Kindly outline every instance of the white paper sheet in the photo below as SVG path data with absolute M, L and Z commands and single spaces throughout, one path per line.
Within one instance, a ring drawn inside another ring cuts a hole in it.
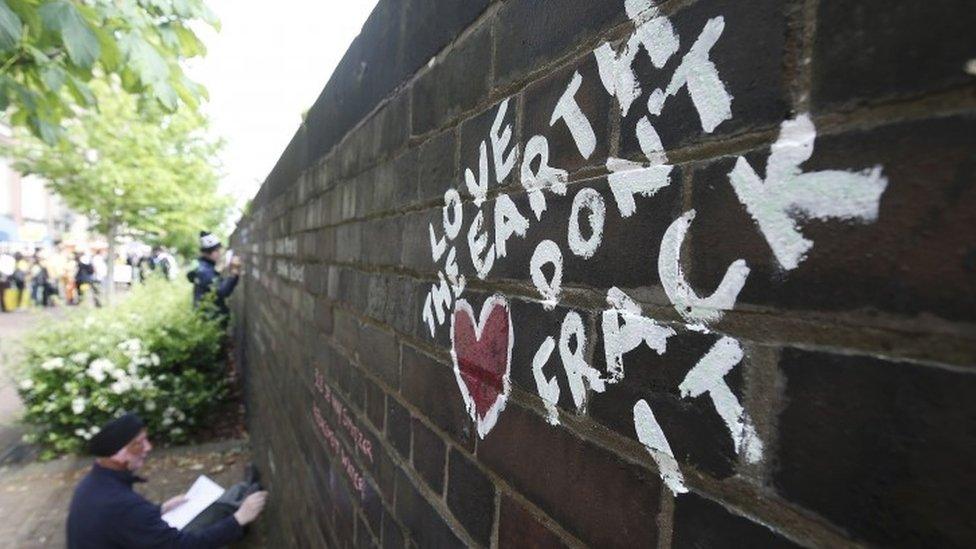
M 171 511 L 162 515 L 162 519 L 171 526 L 179 529 L 183 528 L 198 515 L 219 498 L 224 493 L 224 489 L 205 475 L 200 475 L 186 494 L 187 501 Z

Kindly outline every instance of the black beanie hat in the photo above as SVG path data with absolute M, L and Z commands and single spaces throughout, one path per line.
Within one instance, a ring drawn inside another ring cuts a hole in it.
M 98 457 L 110 457 L 119 451 L 135 438 L 145 426 L 143 420 L 134 413 L 127 413 L 104 425 L 98 433 L 93 436 L 89 442 L 89 448 L 92 454 Z

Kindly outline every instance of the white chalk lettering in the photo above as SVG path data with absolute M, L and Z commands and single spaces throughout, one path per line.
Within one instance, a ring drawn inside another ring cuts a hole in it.
M 501 103 L 491 128 L 490 137 L 497 183 L 503 181 L 509 174 L 514 167 L 518 156 L 518 149 L 516 146 L 506 158 L 504 158 L 504 152 L 511 140 L 512 134 L 512 128 L 510 124 L 506 125 L 501 134 L 501 125 L 506 115 L 508 106 L 510 99 L 506 99 Z
M 452 188 L 446 191 L 444 197 L 445 204 L 442 210 L 443 225 L 447 238 L 453 241 L 459 234 L 461 230 L 463 222 L 463 209 L 460 195 L 456 189 Z
M 585 405 L 587 385 L 596 392 L 605 392 L 605 384 L 598 371 L 590 366 L 585 360 L 586 344 L 586 334 L 582 319 L 578 313 L 571 311 L 566 316 L 562 324 L 559 345 L 560 356 L 567 378 L 573 400 L 577 410 L 582 411 Z M 575 339 L 575 348 L 570 349 L 570 344 Z
M 688 373 L 679 388 L 683 397 L 698 397 L 706 393 L 709 395 L 718 413 L 725 423 L 730 432 L 736 452 L 744 455 L 749 463 L 756 463 L 762 458 L 763 444 L 744 409 L 724 379 L 736 364 L 740 363 L 743 357 L 743 351 L 737 340 L 723 336 L 711 349 Z
M 731 105 L 732 97 L 726 89 L 720 78 L 716 67 L 709 57 L 709 52 L 720 37 L 724 29 L 724 18 L 720 16 L 709 20 L 696 41 L 682 59 L 681 63 L 675 71 L 665 91 L 657 89 L 652 92 L 648 100 L 648 111 L 655 115 L 659 115 L 663 109 L 666 98 L 675 95 L 681 88 L 686 86 L 700 118 L 702 129 L 709 134 L 722 122 L 731 118 Z
M 779 137 L 772 146 L 767 165 L 765 182 L 760 178 L 745 158 L 740 157 L 728 177 L 739 199 L 755 220 L 781 266 L 787 270 L 796 269 L 814 243 L 805 238 L 798 227 L 796 219 L 802 215 L 818 219 L 836 218 L 853 219 L 868 222 L 877 219 L 880 199 L 887 186 L 887 179 L 882 175 L 880 165 L 860 173 L 836 170 L 803 173 L 800 167 L 813 153 L 816 134 L 815 127 L 807 114 L 782 123 Z
M 542 297 L 542 304 L 545 309 L 552 310 L 558 302 L 558 297 L 561 291 L 561 286 L 563 259 L 561 251 L 558 246 L 552 240 L 544 240 L 537 245 L 530 262 L 530 272 L 533 283 Z M 553 266 L 553 275 L 548 281 L 541 268 L 548 264 Z
M 521 184 L 527 191 L 531 208 L 537 220 L 540 220 L 547 207 L 546 199 L 542 191 L 546 189 L 558 195 L 565 195 L 568 175 L 566 171 L 549 166 L 549 150 L 548 141 L 544 136 L 536 135 L 531 138 L 525 148 L 525 153 L 521 169 Z M 533 174 L 532 163 L 537 157 L 540 163 L 538 171 Z
M 636 211 L 635 194 L 647 197 L 653 196 L 659 190 L 670 185 L 670 176 L 673 166 L 662 164 L 646 167 L 641 164 L 616 158 L 608 158 L 607 163 L 607 169 L 611 172 L 608 178 L 609 184 L 621 216 L 625 218 L 632 216 Z
M 624 378 L 623 355 L 637 348 L 643 343 L 660 355 L 666 352 L 667 339 L 675 335 L 675 331 L 643 316 L 640 306 L 622 291 L 615 287 L 608 290 L 607 301 L 611 308 L 602 312 L 602 328 L 604 340 L 604 348 L 607 367 L 607 383 L 615 383 Z
M 566 90 L 554 109 L 550 122 L 550 127 L 562 118 L 570 131 L 580 153 L 584 159 L 588 159 L 596 149 L 596 138 L 593 128 L 575 99 L 575 95 L 582 83 L 582 76 L 576 71 Z
M 502 194 L 496 198 L 494 212 L 495 234 L 495 254 L 497 258 L 507 257 L 507 241 L 514 235 L 524 238 L 529 226 L 529 221 L 519 211 L 515 204 L 508 195 Z
M 429 224 L 429 235 L 433 260 L 435 263 L 440 260 L 447 248 L 447 243 L 444 237 L 437 239 L 433 225 L 434 224 Z
M 547 411 L 547 420 L 550 424 L 555 425 L 559 424 L 557 405 L 560 393 L 558 382 L 556 378 L 546 379 L 543 368 L 548 361 L 555 347 L 555 341 L 551 336 L 547 336 L 539 348 L 534 356 L 532 364 L 533 377 L 536 383 L 537 391 L 542 400 Z
M 638 439 L 645 447 L 659 468 L 659 474 L 666 486 L 671 490 L 674 495 L 687 492 L 683 477 L 672 450 L 648 403 L 644 400 L 639 400 L 633 408 L 635 428 Z
M 569 220 L 568 235 L 568 242 L 570 250 L 576 255 L 585 259 L 590 259 L 601 245 L 606 214 L 606 208 L 602 196 L 595 190 L 591 188 L 584 188 L 577 193 L 574 199 Z M 585 209 L 589 211 L 588 220 L 591 233 L 588 239 L 583 237 L 580 222 L 581 213 Z
M 465 180 L 468 191 L 474 198 L 474 204 L 479 207 L 486 199 L 488 188 L 488 163 L 487 146 L 483 140 L 479 148 L 479 171 L 477 179 L 469 167 L 465 169 Z
M 484 216 L 481 210 L 476 215 L 471 224 L 468 231 L 468 240 L 471 262 L 475 269 L 478 278 L 483 279 L 486 277 L 493 267 L 495 258 L 495 246 L 492 244 L 489 248 L 489 238 L 487 233 L 482 231 Z

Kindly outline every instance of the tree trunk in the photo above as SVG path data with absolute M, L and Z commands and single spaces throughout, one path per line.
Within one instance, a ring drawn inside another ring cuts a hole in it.
M 115 287 L 114 277 L 115 271 L 116 244 L 117 230 L 117 226 L 113 223 L 109 228 L 107 235 L 107 255 L 106 259 L 107 263 L 105 287 L 105 300 L 107 305 L 111 305 L 114 299 Z

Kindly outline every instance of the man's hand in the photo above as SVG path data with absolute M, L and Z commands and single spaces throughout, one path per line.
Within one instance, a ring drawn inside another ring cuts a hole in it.
M 245 498 L 238 510 L 234 513 L 234 517 L 242 527 L 254 521 L 261 513 L 265 506 L 268 494 L 267 491 L 260 491 L 252 494 Z
M 241 271 L 241 261 L 239 257 L 235 255 L 231 259 L 229 265 L 229 271 L 231 275 L 239 275 Z
M 170 499 L 165 502 L 161 505 L 161 514 L 165 514 L 182 505 L 187 501 L 185 494 L 181 494 Z

